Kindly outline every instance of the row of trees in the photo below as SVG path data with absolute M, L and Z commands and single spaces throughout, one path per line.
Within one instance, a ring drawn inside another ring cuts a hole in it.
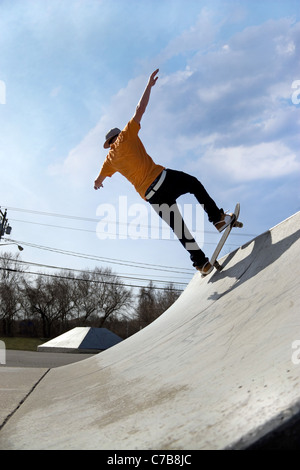
M 127 288 L 110 269 L 96 268 L 92 271 L 85 271 L 77 275 L 72 271 L 62 271 L 56 275 L 42 273 L 34 276 L 21 269 L 19 255 L 14 256 L 5 252 L 0 259 L 0 335 L 5 336 L 21 335 L 48 338 L 58 335 L 76 326 L 83 326 L 106 327 L 123 338 L 129 336 L 150 323 L 168 308 L 175 301 L 179 294 L 171 284 L 166 290 L 156 290 L 151 281 L 146 288 L 140 288 L 138 294 L 133 294 L 132 289 Z

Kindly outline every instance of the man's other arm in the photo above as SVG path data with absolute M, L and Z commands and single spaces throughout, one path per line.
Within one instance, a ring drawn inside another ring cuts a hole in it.
M 103 182 L 106 177 L 101 176 L 99 175 L 95 181 L 94 184 L 94 189 L 96 190 L 102 187 L 103 187 Z

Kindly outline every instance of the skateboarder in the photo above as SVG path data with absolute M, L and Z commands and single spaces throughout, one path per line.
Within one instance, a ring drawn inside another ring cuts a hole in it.
M 136 108 L 135 114 L 122 131 L 118 128 L 111 129 L 105 137 L 104 148 L 109 150 L 99 174 L 94 183 L 94 190 L 103 187 L 103 182 L 106 177 L 111 177 L 115 172 L 119 172 L 131 182 L 144 200 L 148 201 L 161 218 L 167 222 L 179 239 L 184 248 L 188 251 L 194 267 L 205 275 L 212 271 L 213 267 L 188 230 L 181 216 L 175 200 L 180 196 L 187 193 L 193 194 L 206 211 L 209 221 L 213 223 L 219 232 L 223 231 L 232 221 L 232 214 L 224 214 L 223 209 L 219 209 L 214 201 L 209 195 L 201 183 L 195 177 L 183 172 L 165 168 L 155 163 L 147 153 L 138 135 L 141 120 L 148 104 L 152 87 L 156 84 L 158 69 L 150 75 L 146 88 Z

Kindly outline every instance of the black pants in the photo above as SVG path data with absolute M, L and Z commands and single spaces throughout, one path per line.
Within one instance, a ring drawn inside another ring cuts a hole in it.
M 176 199 L 182 195 L 188 193 L 192 193 L 203 207 L 208 216 L 209 221 L 213 223 L 219 221 L 223 210 L 218 208 L 203 186 L 197 178 L 183 172 L 169 169 L 166 169 L 167 173 L 164 181 L 160 187 L 148 201 L 161 218 L 170 226 L 183 246 L 189 253 L 194 266 L 202 266 L 207 260 L 205 254 L 199 247 L 186 226 L 176 203 Z

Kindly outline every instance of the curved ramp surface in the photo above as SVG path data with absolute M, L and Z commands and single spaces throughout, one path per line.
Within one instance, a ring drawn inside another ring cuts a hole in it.
M 300 212 L 224 258 L 225 268 L 221 273 L 215 272 L 203 280 L 198 272 L 175 304 L 153 323 L 142 331 L 110 349 L 82 362 L 50 370 L 40 383 L 3 428 L 0 434 L 0 449 L 221 449 L 247 446 L 300 410 L 300 364 L 293 346 L 300 337 L 299 255 L 300 249 Z

